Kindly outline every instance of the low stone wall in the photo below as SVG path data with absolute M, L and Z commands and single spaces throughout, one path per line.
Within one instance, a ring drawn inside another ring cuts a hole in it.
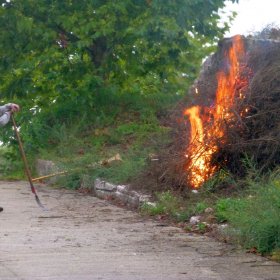
M 131 208 L 139 208 L 142 204 L 151 200 L 151 196 L 142 194 L 130 189 L 130 187 L 126 185 L 116 185 L 106 181 L 99 179 L 93 179 L 87 175 L 83 175 L 81 181 L 81 188 L 88 189 L 92 192 L 93 195 L 99 198 L 118 202 L 122 204 Z M 54 162 L 47 160 L 38 159 L 36 165 L 37 172 L 39 176 L 47 175 L 58 171 L 58 170 Z M 45 180 L 46 183 L 53 184 L 57 181 L 57 177 L 53 177 Z
M 98 197 L 103 199 L 114 200 L 118 201 L 128 206 L 133 208 L 137 208 L 141 206 L 143 203 L 147 202 L 152 198 L 148 195 L 144 195 L 132 190 L 130 190 L 130 187 L 126 185 L 116 185 L 99 179 L 95 179 L 94 184 L 94 194 Z

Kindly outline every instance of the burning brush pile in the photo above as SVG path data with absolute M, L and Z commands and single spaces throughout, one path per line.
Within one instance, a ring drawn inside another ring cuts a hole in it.
M 177 186 L 189 186 L 195 188 L 199 187 L 219 170 L 223 168 L 238 176 L 245 175 L 243 162 L 246 157 L 252 160 L 261 171 L 271 169 L 280 163 L 280 31 L 276 29 L 261 33 L 261 37 L 249 37 L 237 36 L 221 41 L 217 52 L 205 61 L 201 74 L 191 89 L 190 94 L 192 101 L 187 103 L 183 102 L 176 111 L 173 125 L 177 128 L 174 132 L 174 141 L 165 155 L 162 162 L 160 179 Z

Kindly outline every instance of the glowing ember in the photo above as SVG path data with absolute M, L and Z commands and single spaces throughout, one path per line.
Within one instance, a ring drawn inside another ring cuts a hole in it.
M 236 95 L 241 99 L 245 98 L 242 92 L 237 92 L 237 87 L 240 83 L 245 84 L 249 81 L 240 79 L 240 68 L 238 59 L 244 55 L 244 49 L 241 36 L 235 36 L 233 39 L 233 44 L 226 54 L 226 59 L 228 59 L 230 67 L 226 73 L 222 71 L 217 73 L 217 87 L 215 105 L 213 108 L 203 108 L 206 113 L 207 111 L 209 115 L 201 114 L 202 110 L 201 106 L 195 106 L 185 110 L 184 115 L 188 116 L 189 118 L 191 128 L 190 145 L 187 151 L 187 157 L 190 161 L 187 167 L 189 175 L 190 184 L 195 188 L 199 187 L 203 182 L 213 175 L 218 168 L 211 163 L 213 154 L 217 151 L 218 147 L 214 143 L 216 139 L 220 139 L 221 144 L 225 139 L 225 133 L 221 126 L 222 120 L 234 119 L 234 116 L 231 110 Z M 207 130 L 205 133 L 204 124 L 207 120 Z M 211 126 L 209 126 L 209 122 L 211 119 Z

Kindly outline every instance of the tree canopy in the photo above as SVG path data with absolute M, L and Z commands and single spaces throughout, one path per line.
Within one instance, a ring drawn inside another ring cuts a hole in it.
M 202 59 L 212 51 L 214 46 L 227 30 L 228 24 L 221 25 L 218 11 L 225 6 L 225 0 L 123 0 L 119 1 L 105 0 L 11 0 L 1 1 L 0 14 L 0 93 L 3 101 L 17 101 L 22 105 L 25 118 L 29 118 L 29 109 L 33 112 L 33 123 L 38 118 L 47 117 L 50 124 L 58 118 L 62 121 L 69 120 L 82 112 L 89 115 L 96 111 L 105 104 L 120 106 L 115 101 L 121 99 L 122 106 L 129 106 L 131 96 L 146 100 L 152 97 L 182 95 L 196 76 Z

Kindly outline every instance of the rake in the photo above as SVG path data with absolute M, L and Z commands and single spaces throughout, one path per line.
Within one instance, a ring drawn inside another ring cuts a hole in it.
M 40 206 L 43 210 L 47 210 L 41 202 L 39 198 L 36 190 L 33 184 L 33 179 L 32 179 L 30 170 L 25 153 L 23 147 L 22 141 L 21 140 L 13 114 L 11 114 L 11 118 L 13 123 L 14 129 L 16 135 L 17 141 L 18 139 L 19 148 L 21 155 L 22 159 L 24 163 L 25 172 L 30 184 L 31 190 L 35 197 L 35 199 L 39 207 Z

